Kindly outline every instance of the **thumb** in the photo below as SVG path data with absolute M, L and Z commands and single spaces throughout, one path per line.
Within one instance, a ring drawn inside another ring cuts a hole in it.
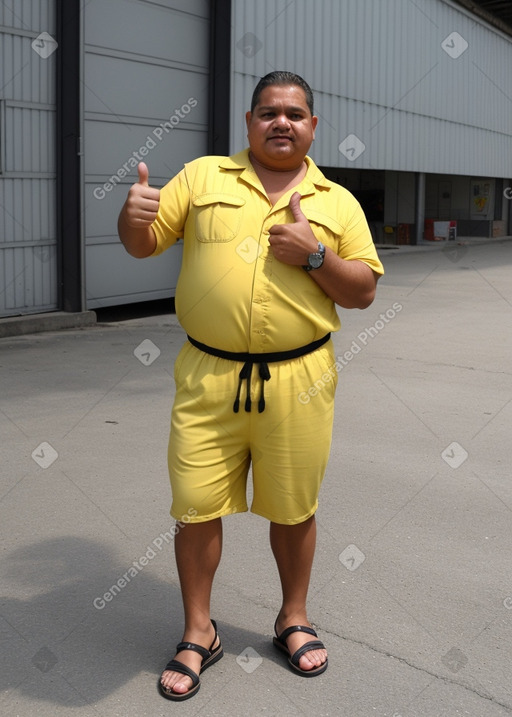
M 300 222 L 307 221 L 307 219 L 303 213 L 300 207 L 301 195 L 297 192 L 295 192 L 290 199 L 289 205 L 293 215 L 295 221 Z
M 149 178 L 149 173 L 147 165 L 143 162 L 140 162 L 137 167 L 138 171 L 139 183 L 144 186 L 149 186 L 148 180 Z

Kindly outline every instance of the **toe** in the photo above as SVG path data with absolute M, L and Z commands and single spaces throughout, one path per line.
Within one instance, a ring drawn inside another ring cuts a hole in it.
M 178 681 L 172 686 L 172 690 L 177 693 L 181 694 L 185 693 L 190 689 L 191 685 L 189 686 L 184 683 L 185 682 Z
M 192 682 L 189 677 L 184 677 L 182 674 L 171 671 L 164 671 L 161 679 L 161 683 L 164 688 L 180 694 L 187 692 L 192 686 Z
M 324 650 L 312 650 L 305 653 L 299 660 L 299 665 L 302 670 L 311 670 L 321 666 L 326 662 L 327 658 L 327 652 Z

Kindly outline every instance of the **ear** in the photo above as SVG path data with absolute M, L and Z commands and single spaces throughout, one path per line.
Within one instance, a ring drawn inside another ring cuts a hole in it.
M 248 130 L 251 122 L 252 117 L 252 113 L 249 111 L 247 111 L 245 116 L 246 122 L 246 126 Z
M 318 122 L 318 116 L 312 116 L 311 122 L 313 131 L 313 140 L 315 137 L 315 132 Z

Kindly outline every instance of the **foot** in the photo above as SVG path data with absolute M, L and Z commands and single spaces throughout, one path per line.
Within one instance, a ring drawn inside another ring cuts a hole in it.
M 327 649 L 317 649 L 308 651 L 299 658 L 299 666 L 301 670 L 308 671 L 319 667 L 327 661 Z M 312 627 L 305 614 L 297 616 L 297 613 L 290 618 L 286 618 L 279 614 L 276 624 L 277 635 L 281 635 L 284 630 L 293 625 L 302 625 Z M 302 646 L 313 639 L 310 634 L 298 632 L 291 633 L 286 640 L 286 644 L 291 656 Z
M 192 686 L 192 681 L 190 677 L 181 673 L 169 670 L 165 670 L 162 674 L 160 681 L 163 687 L 178 694 L 184 694 L 190 690 Z M 193 630 L 185 631 L 182 642 L 193 642 L 212 650 L 219 646 L 220 640 L 218 634 L 213 646 L 212 643 L 215 637 L 215 627 L 210 623 L 208 628 L 204 631 Z M 200 654 L 191 650 L 182 650 L 176 654 L 174 658 L 191 669 L 198 675 L 200 673 L 202 658 Z

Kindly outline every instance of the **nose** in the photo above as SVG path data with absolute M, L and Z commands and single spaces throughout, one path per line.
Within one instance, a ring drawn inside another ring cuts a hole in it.
M 282 113 L 275 117 L 274 124 L 275 128 L 289 128 L 290 124 L 286 114 Z

